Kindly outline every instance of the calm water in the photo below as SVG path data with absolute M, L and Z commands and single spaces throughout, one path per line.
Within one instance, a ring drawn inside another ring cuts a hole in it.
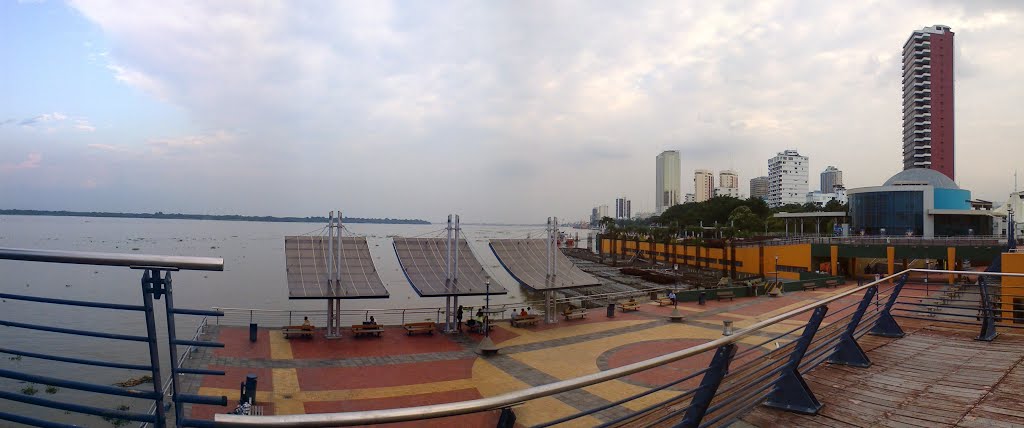
M 320 301 L 289 301 L 287 295 L 284 264 L 283 236 L 319 232 L 322 226 L 310 223 L 282 223 L 58 217 L 0 216 L 0 247 L 219 257 L 225 260 L 224 272 L 174 272 L 174 306 L 198 308 L 222 307 L 309 310 L 323 310 L 326 305 Z M 134 304 L 141 304 L 140 272 L 124 268 L 0 261 L 0 292 L 59 298 Z M 419 298 L 401 272 L 389 236 L 444 236 L 443 225 L 394 225 L 354 224 L 345 227 L 354 234 L 366 236 L 377 269 L 392 298 L 343 302 L 345 309 L 376 308 L 443 307 L 444 298 Z M 0 327 L 0 347 L 111 361 L 148 363 L 148 352 L 145 343 L 126 342 Z M 134 335 L 145 335 L 145 324 L 141 313 L 53 306 L 8 300 L 0 301 L 0 319 Z M 524 301 L 526 294 L 497 261 L 485 242 L 491 238 L 539 238 L 545 234 L 542 226 L 462 226 L 473 251 L 493 279 L 509 291 L 508 295 L 492 297 L 492 304 Z M 26 358 L 19 360 L 0 353 L 0 368 L 11 368 L 46 375 L 61 371 L 63 377 L 74 371 L 74 378 L 108 385 L 125 379 L 126 372 L 62 363 L 52 363 Z M 42 384 L 34 384 L 38 397 L 103 407 L 129 405 L 132 411 L 145 411 L 148 406 L 130 399 L 79 393 L 65 388 L 49 395 Z M 44 419 L 94 426 L 110 425 L 98 418 L 53 412 L 40 414 Z M 190 337 L 198 323 L 198 317 L 177 317 L 178 336 Z M 13 410 L 20 414 L 40 409 L 0 399 L 0 410 Z M 0 378 L 0 390 L 18 392 L 31 385 Z M 461 304 L 480 305 L 484 297 L 460 298 Z M 158 311 L 158 330 L 165 331 L 162 311 Z M 164 349 L 160 358 L 169 359 Z

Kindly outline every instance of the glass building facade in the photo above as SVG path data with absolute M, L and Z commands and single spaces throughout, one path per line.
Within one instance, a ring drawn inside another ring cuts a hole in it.
M 901 235 L 912 234 L 916 236 L 924 235 L 924 204 L 922 191 L 879 191 L 881 192 L 857 193 L 849 195 L 850 213 L 853 221 L 852 225 L 853 233 L 863 233 L 867 235 L 879 235 L 883 234 L 890 235 Z

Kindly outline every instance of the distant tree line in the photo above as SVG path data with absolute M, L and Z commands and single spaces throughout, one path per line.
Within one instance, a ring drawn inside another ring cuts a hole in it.
M 709 238 L 727 239 L 738 238 L 750 238 L 785 231 L 785 223 L 783 219 L 774 218 L 773 214 L 783 212 L 795 213 L 816 212 L 848 212 L 848 205 L 833 200 L 823 206 L 811 203 L 786 205 L 772 209 L 762 198 L 739 199 L 731 197 L 721 196 L 703 202 L 689 203 L 672 206 L 660 215 L 640 220 L 616 220 L 606 216 L 599 222 L 605 231 L 605 235 L 612 238 L 652 238 L 658 242 L 683 237 L 698 239 Z M 828 226 L 824 230 L 831 231 L 833 225 L 831 221 L 821 226 Z
M 328 218 L 321 216 L 297 217 L 254 216 L 234 215 L 217 215 L 195 214 L 169 213 L 158 212 L 152 213 L 88 212 L 5 209 L 0 209 L 0 215 L 62 216 L 85 217 L 116 218 L 170 219 L 205 220 L 232 221 L 279 222 L 327 223 Z M 418 219 L 366 218 L 350 217 L 345 217 L 342 222 L 347 223 L 400 224 L 431 224 L 427 221 Z

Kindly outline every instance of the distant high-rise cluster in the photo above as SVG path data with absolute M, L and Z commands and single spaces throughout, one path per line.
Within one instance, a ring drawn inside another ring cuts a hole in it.
M 750 197 L 763 199 L 767 200 L 769 187 L 769 177 L 765 176 L 759 176 L 761 177 L 756 177 L 750 180 Z
M 675 150 L 665 151 L 658 155 L 656 159 L 656 214 L 661 214 L 667 209 L 680 203 L 681 191 L 680 179 L 681 175 L 680 168 L 680 159 L 679 152 Z
M 914 31 L 903 46 L 903 160 L 904 170 L 915 168 L 930 168 L 942 173 L 951 179 L 955 179 L 954 172 L 954 34 L 948 26 L 937 25 Z
M 795 150 L 785 150 L 769 160 L 769 185 L 767 202 L 770 207 L 777 207 L 789 204 L 801 204 L 805 203 L 808 190 L 808 172 L 809 162 L 808 157 L 802 156 Z
M 704 169 L 697 169 L 694 173 L 694 190 L 695 202 L 703 202 L 711 199 L 714 195 L 714 177 L 712 171 Z
M 609 205 L 600 205 L 593 208 L 590 219 L 591 225 L 597 225 L 602 218 L 609 216 Z
M 632 218 L 631 207 L 631 201 L 626 197 L 625 196 L 616 199 L 615 204 L 616 213 L 615 217 L 616 219 L 625 220 Z

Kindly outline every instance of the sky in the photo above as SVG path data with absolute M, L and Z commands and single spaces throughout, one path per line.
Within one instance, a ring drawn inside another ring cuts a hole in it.
M 681 151 L 683 192 L 693 192 L 693 169 L 737 170 L 745 194 L 749 178 L 767 174 L 767 160 L 788 148 L 810 157 L 811 190 L 817 189 L 818 173 L 831 164 L 842 170 L 847 188 L 878 185 L 902 169 L 901 48 L 913 30 L 937 24 L 949 25 L 955 33 L 956 182 L 979 198 L 1003 202 L 1014 187 L 1014 171 L 1024 172 L 1021 116 L 1024 97 L 1024 3 L 1012 1 L 902 1 L 898 2 L 744 1 L 701 2 L 527 1 L 458 2 L 224 1 L 127 2 L 103 0 L 0 2 L 0 208 L 307 216 L 338 209 L 353 217 L 420 218 L 437 222 L 454 212 L 465 222 L 543 223 L 549 215 L 572 221 L 588 217 L 591 207 L 630 197 L 634 212 L 655 209 L 655 157 L 663 150 Z

